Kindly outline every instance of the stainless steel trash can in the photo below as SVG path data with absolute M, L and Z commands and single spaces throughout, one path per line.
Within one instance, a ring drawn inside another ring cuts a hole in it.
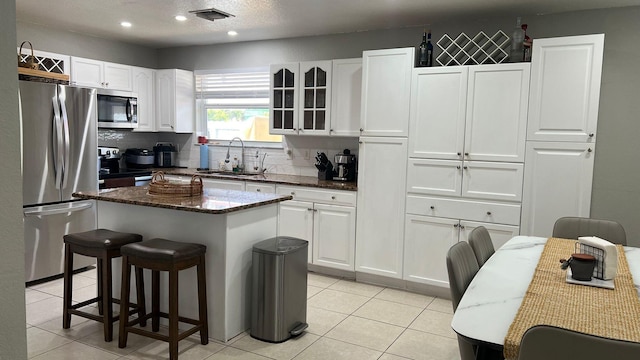
M 250 335 L 257 339 L 270 342 L 284 342 L 292 336 L 300 335 L 308 326 L 306 322 L 307 282 L 308 242 L 297 238 L 280 236 L 261 241 L 253 246 L 252 259 L 252 306 Z

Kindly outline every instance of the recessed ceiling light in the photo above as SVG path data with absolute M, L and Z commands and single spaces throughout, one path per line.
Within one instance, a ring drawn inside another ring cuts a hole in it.
M 188 19 L 185 16 L 181 15 L 177 15 L 176 17 L 175 15 L 175 20 L 180 21 L 185 21 Z
M 230 36 L 235 36 L 239 34 L 235 31 L 233 30 L 229 30 L 227 34 Z
M 133 25 L 130 22 L 124 21 L 119 24 L 123 27 L 130 27 Z

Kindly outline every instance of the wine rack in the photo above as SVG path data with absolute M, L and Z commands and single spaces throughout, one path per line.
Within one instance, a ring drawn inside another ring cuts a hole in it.
M 490 36 L 481 31 L 472 38 L 464 33 L 460 33 L 456 38 L 452 38 L 448 34 L 444 34 L 436 43 L 442 52 L 436 57 L 436 61 L 440 66 L 463 65 L 490 64 L 496 64 L 508 61 L 509 55 L 510 37 L 499 29 L 494 35 Z

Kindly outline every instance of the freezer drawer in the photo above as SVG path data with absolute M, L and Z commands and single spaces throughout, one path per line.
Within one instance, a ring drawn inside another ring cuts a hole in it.
M 64 257 L 64 247 L 63 236 L 69 233 L 81 232 L 95 229 L 97 225 L 95 201 L 77 201 L 51 205 L 30 207 L 23 210 L 25 249 L 25 281 L 28 282 L 45 278 L 63 273 Z M 77 255 L 74 258 L 74 270 L 94 264 L 96 259 Z

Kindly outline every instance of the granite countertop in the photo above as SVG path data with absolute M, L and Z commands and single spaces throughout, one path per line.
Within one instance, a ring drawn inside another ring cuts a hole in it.
M 254 182 L 301 186 L 340 190 L 357 191 L 357 181 L 344 182 L 329 180 L 320 180 L 316 177 L 292 175 L 272 174 L 268 173 L 262 174 L 236 174 L 229 172 L 206 171 L 202 172 L 192 168 L 154 168 L 153 171 L 162 171 L 166 174 L 171 175 L 178 175 L 191 176 L 195 174 L 205 178 L 250 181 Z
M 203 195 L 191 197 L 180 197 L 161 195 L 150 195 L 148 186 L 139 186 L 137 187 L 126 187 L 107 189 L 96 191 L 79 192 L 73 193 L 74 197 L 82 199 L 90 199 L 128 204 L 163 208 L 186 211 L 214 214 L 222 214 L 276 203 L 287 200 L 291 200 L 293 196 L 287 196 L 272 194 L 219 189 L 203 189 Z

